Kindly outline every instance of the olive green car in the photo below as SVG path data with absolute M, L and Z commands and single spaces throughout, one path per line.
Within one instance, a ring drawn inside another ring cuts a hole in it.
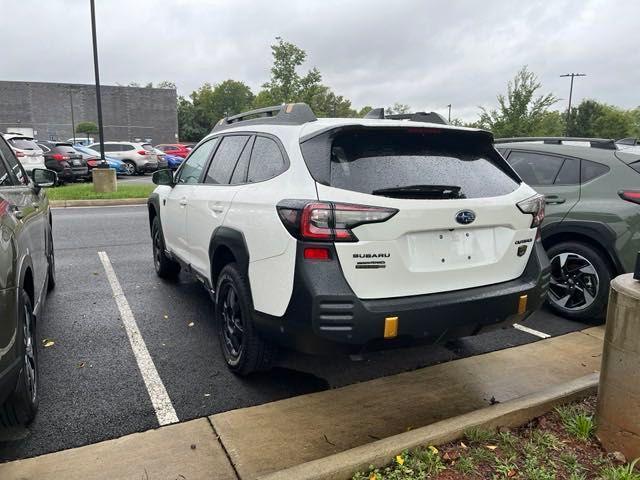
M 524 181 L 546 197 L 546 216 L 541 228 L 542 240 L 551 261 L 552 275 L 547 301 L 555 311 L 568 318 L 579 320 L 599 318 L 605 313 L 610 281 L 614 276 L 634 270 L 636 256 L 640 250 L 640 153 L 620 148 L 613 140 L 599 139 L 574 139 L 562 138 L 529 138 L 496 140 L 496 147 Z
M 36 332 L 37 322 L 43 309 L 47 291 L 55 286 L 55 267 L 50 214 L 48 200 L 42 187 L 54 185 L 56 174 L 50 170 L 34 169 L 30 179 L 4 139 L 0 135 L 0 426 L 11 426 L 28 423 L 34 418 L 38 405 L 38 374 Z

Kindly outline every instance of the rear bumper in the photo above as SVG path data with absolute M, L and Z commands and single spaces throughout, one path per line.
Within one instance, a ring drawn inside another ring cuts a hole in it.
M 153 162 L 155 163 L 146 163 L 139 167 L 140 172 L 155 172 L 159 168 L 157 163 Z
M 337 261 L 310 261 L 302 259 L 302 249 L 299 243 L 298 248 L 292 298 L 283 317 L 275 317 L 256 312 L 256 323 L 261 334 L 281 345 L 310 353 L 384 348 L 413 343 L 433 343 L 443 339 L 474 334 L 487 327 L 493 328 L 503 322 L 517 322 L 541 306 L 545 299 L 550 275 L 548 258 L 540 242 L 536 242 L 524 272 L 519 278 L 503 283 L 456 291 L 408 297 L 368 300 L 358 299 L 348 285 Z M 398 316 L 397 338 L 384 340 L 385 317 Z M 527 296 L 526 311 L 518 313 L 523 295 Z

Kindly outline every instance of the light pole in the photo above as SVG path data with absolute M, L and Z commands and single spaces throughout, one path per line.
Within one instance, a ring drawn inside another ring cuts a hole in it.
M 560 77 L 571 77 L 570 86 L 570 91 L 568 104 L 567 115 L 567 120 L 566 131 L 565 136 L 567 136 L 569 127 L 571 112 L 572 93 L 574 80 L 575 77 L 585 77 L 587 74 L 579 73 L 567 73 L 569 74 L 560 75 Z
M 69 93 L 70 107 L 71 113 L 72 133 L 72 140 L 74 144 L 75 142 L 75 127 L 74 114 L 73 101 L 73 97 L 72 95 L 73 91 L 71 86 L 69 86 Z
M 90 0 L 91 18 L 93 49 L 94 65 L 95 77 L 96 93 L 97 109 L 100 150 L 100 156 L 101 160 L 100 165 L 103 168 L 110 168 L 104 157 L 104 137 L 101 100 L 98 59 L 97 42 L 94 0 Z
M 452 105 L 450 104 L 446 105 L 448 106 L 448 123 L 452 122 L 451 121 L 451 109 Z

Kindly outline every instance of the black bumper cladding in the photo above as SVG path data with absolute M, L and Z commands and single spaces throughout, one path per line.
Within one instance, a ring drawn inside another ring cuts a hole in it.
M 486 327 L 493 327 L 508 320 L 517 321 L 541 306 L 546 296 L 550 274 L 549 260 L 539 240 L 535 245 L 523 274 L 517 279 L 497 284 L 456 291 L 408 297 L 368 300 L 358 299 L 345 280 L 335 253 L 332 248 L 332 261 L 311 261 L 303 259 L 303 247 L 316 245 L 299 242 L 292 298 L 284 317 L 275 317 L 256 312 L 257 325 L 263 335 L 284 346 L 311 353 L 334 351 L 355 351 L 365 347 L 373 349 L 383 348 L 409 343 L 433 343 L 443 339 L 474 334 Z M 385 317 L 398 317 L 397 337 L 392 340 L 384 340 Z M 527 295 L 526 312 L 518 314 L 523 295 Z

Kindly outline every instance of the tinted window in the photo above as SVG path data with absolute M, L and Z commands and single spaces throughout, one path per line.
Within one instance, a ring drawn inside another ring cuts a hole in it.
M 252 149 L 254 141 L 254 139 L 250 139 L 245 146 L 233 172 L 230 183 L 233 184 L 241 184 L 246 182 L 247 172 L 249 164 Z
M 564 158 L 541 154 L 516 151 L 512 151 L 507 160 L 525 182 L 530 185 L 552 185 L 554 182 L 564 162 Z
M 557 185 L 576 185 L 580 183 L 580 160 L 571 158 L 566 158 L 558 174 L 554 183 Z
M 281 173 L 285 170 L 285 162 L 279 147 L 275 141 L 269 138 L 263 137 L 256 137 L 252 151 L 248 172 L 247 183 L 258 182 L 270 179 Z
M 609 167 L 598 163 L 586 160 L 582 160 L 581 175 L 581 183 L 587 182 L 602 175 L 603 175 L 609 171 Z
M 518 187 L 518 181 L 510 176 L 504 161 L 487 142 L 485 138 L 458 131 L 449 132 L 431 129 L 414 128 L 408 129 L 356 128 L 337 133 L 331 143 L 302 144 L 305 160 L 311 172 L 318 181 L 338 188 L 365 193 L 401 198 L 430 199 L 491 197 L 510 193 Z M 329 168 L 328 177 L 323 171 L 324 165 Z
M 120 146 L 119 144 L 105 143 L 104 146 L 104 151 L 107 152 L 112 152 L 121 151 Z M 100 145 L 98 144 L 94 144 L 89 148 L 93 148 L 99 151 L 100 147 Z
M 208 171 L 205 183 L 214 184 L 229 184 L 234 168 L 243 149 L 250 136 L 228 136 L 223 138 L 220 145 L 216 151 Z
M 218 140 L 216 137 L 204 143 L 194 150 L 184 163 L 179 174 L 178 183 L 190 184 L 199 183 L 202 172 Z
M 50 149 L 46 146 L 42 144 L 38 144 L 38 147 L 45 153 L 50 152 Z
M 0 139 L 0 164 L 2 164 L 2 158 L 3 156 L 9 168 L 13 173 L 18 182 L 25 185 L 29 183 L 26 173 L 18 162 L 12 150 Z M 7 172 L 0 171 L 0 177 Z M 5 168 L 3 164 L 2 169 L 4 170 Z M 9 180 L 5 180 L 5 182 Z
M 150 144 L 142 144 L 142 148 L 146 151 L 153 151 L 154 149 L 154 147 Z
M 135 149 L 136 148 L 132 145 L 122 144 L 120 145 L 119 146 L 121 151 L 131 151 Z
M 6 165 L 3 161 L 3 158 L 7 158 L 11 153 L 8 148 L 0 137 L 0 186 L 8 186 L 13 185 L 13 180 L 7 169 Z

